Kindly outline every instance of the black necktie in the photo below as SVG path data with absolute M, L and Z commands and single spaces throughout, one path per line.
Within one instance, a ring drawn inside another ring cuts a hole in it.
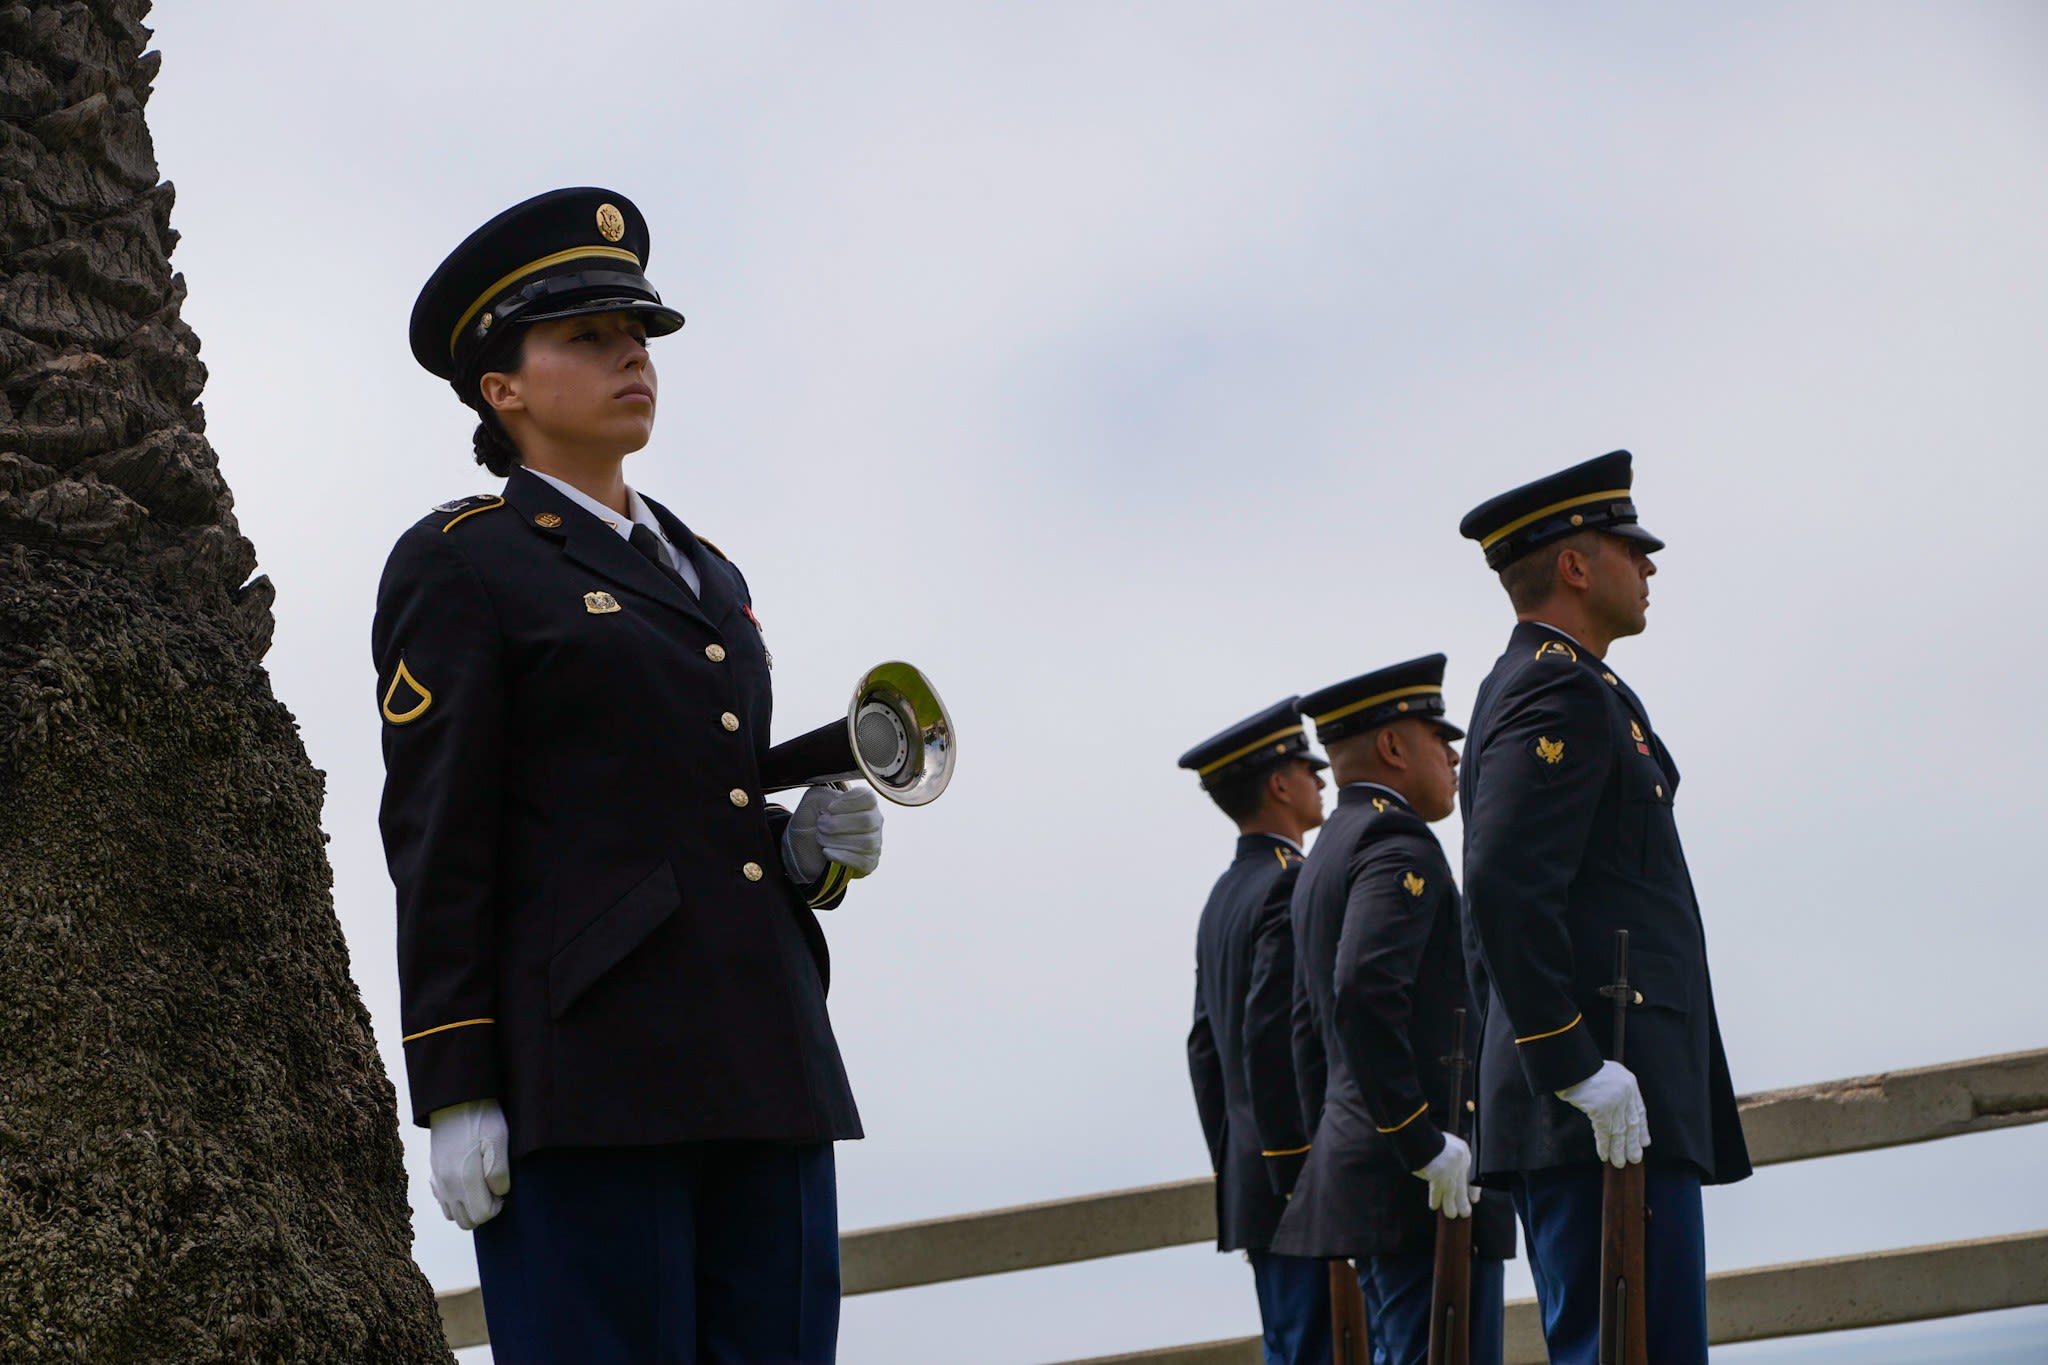
M 687 595 L 692 601 L 696 601 L 696 594 L 690 587 L 687 580 L 673 567 L 662 549 L 661 539 L 647 525 L 635 523 L 629 535 L 629 543 Z

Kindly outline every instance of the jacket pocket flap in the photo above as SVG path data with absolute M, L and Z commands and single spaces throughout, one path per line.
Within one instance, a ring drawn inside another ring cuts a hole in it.
M 551 1017 L 559 1019 L 585 991 L 673 915 L 681 903 L 672 867 L 666 861 L 597 917 L 556 953 L 549 962 L 548 983 Z

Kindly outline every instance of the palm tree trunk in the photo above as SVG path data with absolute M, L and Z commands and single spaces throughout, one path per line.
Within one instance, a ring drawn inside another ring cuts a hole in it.
M 147 0 L 0 4 L 0 1361 L 448 1361 L 431 1292 L 414 1263 L 393 1089 L 383 1071 L 334 912 L 320 817 L 323 785 L 260 663 L 270 639 L 272 591 L 239 529 L 196 403 L 204 380 L 196 338 L 179 317 L 185 282 L 170 269 L 172 187 L 159 179 L 143 109 L 158 58 L 145 54 Z

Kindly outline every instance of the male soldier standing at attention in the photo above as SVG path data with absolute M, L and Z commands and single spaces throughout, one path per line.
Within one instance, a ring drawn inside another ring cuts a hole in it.
M 1528 1238 L 1551 1361 L 1564 1365 L 1596 1361 L 1603 1163 L 1647 1163 L 1647 1352 L 1656 1365 L 1703 1365 L 1708 1357 L 1701 1185 L 1742 1180 L 1751 1169 L 1714 1008 L 1701 920 L 1673 815 L 1679 773 L 1640 700 L 1604 659 L 1614 640 L 1643 632 L 1657 539 L 1637 524 L 1628 451 L 1616 451 L 1491 499 L 1463 518 L 1461 534 L 1480 543 L 1510 598 L 1519 624 L 1478 694 L 1463 770 L 1466 901 L 1479 961 L 1491 993 L 1478 1073 L 1481 1177 L 1512 1189 Z M 1626 1067 L 1609 1058 L 1612 1005 L 1599 990 L 1613 978 L 1617 929 L 1630 931 L 1628 976 L 1638 993 L 1628 1019 Z
M 1421 1365 L 1428 1357 L 1437 1211 L 1475 1219 L 1470 1328 L 1470 1365 L 1498 1365 L 1502 1357 L 1503 1259 L 1514 1255 L 1513 1215 L 1505 1199 L 1475 1202 L 1469 1146 L 1452 1131 L 1450 1071 L 1443 1062 L 1453 1049 L 1457 1009 L 1477 1020 L 1463 960 L 1460 902 L 1448 862 L 1428 825 L 1451 814 L 1456 800 L 1459 730 L 1445 719 L 1441 688 L 1446 659 L 1439 653 L 1342 682 L 1302 699 L 1339 786 L 1337 806 L 1297 882 L 1292 907 L 1299 1000 L 1313 1029 L 1303 1045 L 1321 1050 L 1328 1076 L 1309 1158 L 1274 1240 L 1274 1251 L 1302 1257 L 1355 1258 L 1376 1365 Z M 1303 1074 L 1324 1069 L 1302 1060 Z
M 1309 752 L 1295 698 L 1289 698 L 1187 751 L 1178 766 L 1196 771 L 1204 789 L 1239 829 L 1235 859 L 1210 893 L 1198 929 L 1196 995 L 1188 1051 L 1195 1096 L 1216 1176 L 1219 1251 L 1246 1250 L 1254 1269 L 1267 1365 L 1327 1365 L 1333 1353 L 1326 1263 L 1277 1254 L 1268 1247 L 1309 1145 L 1293 1070 L 1291 1037 L 1294 958 L 1287 914 L 1307 832 L 1323 823 L 1321 760 Z

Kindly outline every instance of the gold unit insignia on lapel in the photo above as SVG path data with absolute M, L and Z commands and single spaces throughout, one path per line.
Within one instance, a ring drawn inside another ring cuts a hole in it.
M 535 516 L 534 521 L 537 526 L 546 529 L 553 529 L 562 525 L 563 519 L 557 514 L 550 512 L 542 512 Z
M 1645 740 L 1645 735 L 1637 721 L 1631 719 L 1630 724 L 1631 738 L 1639 744 Z
M 1561 762 L 1565 747 L 1564 741 L 1558 740 L 1554 741 L 1546 737 L 1539 736 L 1536 742 L 1535 754 L 1544 764 L 1555 765 Z
M 620 604 L 610 593 L 602 591 L 593 591 L 585 594 L 583 598 L 587 612 L 591 614 L 608 614 L 620 612 L 622 608 Z
M 1611 685 L 1619 686 L 1618 679 L 1614 673 L 1608 671 L 1602 673 L 1602 677 Z
M 1389 807 L 1390 803 L 1385 798 L 1372 798 L 1371 803 L 1375 810 L 1380 813 L 1384 813 Z
M 1538 660 L 1550 656 L 1564 657 L 1576 663 L 1578 655 L 1572 646 L 1560 640 L 1549 640 L 1540 645 L 1535 656 Z
M 1411 870 L 1403 876 L 1402 885 L 1412 897 L 1420 897 L 1423 893 L 1426 884 L 1424 880 Z

